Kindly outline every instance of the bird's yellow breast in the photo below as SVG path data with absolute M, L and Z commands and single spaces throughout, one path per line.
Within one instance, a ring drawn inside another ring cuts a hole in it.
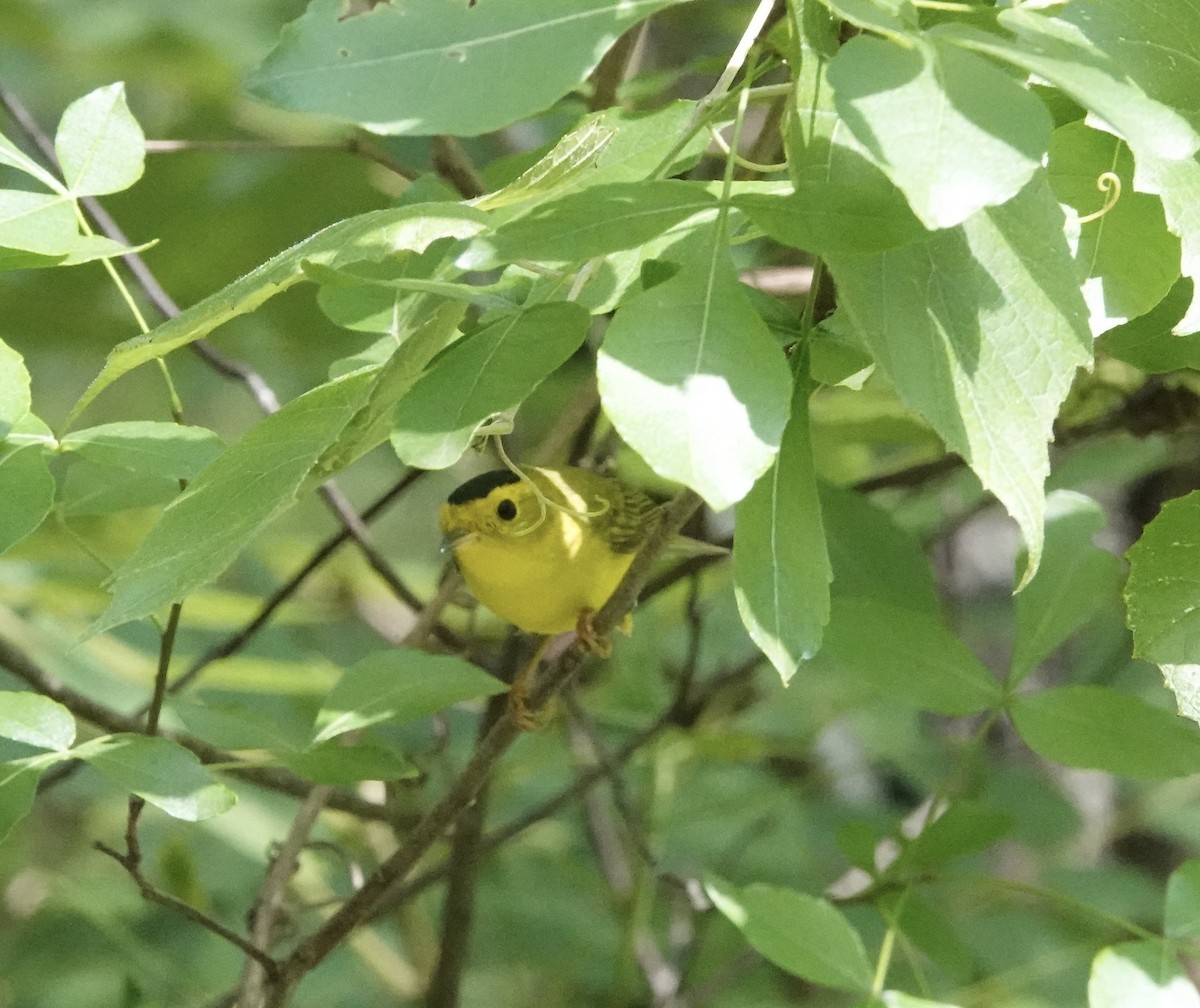
M 612 594 L 633 559 L 633 554 L 616 554 L 601 536 L 591 533 L 574 518 L 556 512 L 546 516 L 546 529 L 524 538 L 504 539 L 478 536 L 454 550 L 465 581 L 477 599 L 502 618 L 527 631 L 544 634 L 560 633 L 575 629 L 581 611 L 599 609 Z
M 581 612 L 599 609 L 611 596 L 633 559 L 634 551 L 618 552 L 594 518 L 609 514 L 618 498 L 605 478 L 578 470 L 530 469 L 523 482 L 502 472 L 486 474 L 461 486 L 442 508 L 438 516 L 467 585 L 478 600 L 502 618 L 531 633 L 554 634 L 576 629 Z

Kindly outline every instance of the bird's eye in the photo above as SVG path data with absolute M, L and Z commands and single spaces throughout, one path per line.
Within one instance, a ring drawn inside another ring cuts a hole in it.
M 499 518 L 505 521 L 509 521 L 515 518 L 517 513 L 517 508 L 512 500 L 505 498 L 500 501 L 497 506 L 497 514 Z

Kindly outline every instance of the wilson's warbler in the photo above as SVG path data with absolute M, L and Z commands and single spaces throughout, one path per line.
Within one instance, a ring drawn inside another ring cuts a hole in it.
M 439 523 L 468 586 L 480 603 L 526 632 L 556 634 L 576 629 L 586 641 L 590 616 L 606 602 L 620 582 L 642 542 L 661 514 L 661 507 L 644 494 L 617 481 L 583 469 L 524 467 L 519 473 L 505 469 L 483 473 L 457 487 L 439 511 Z

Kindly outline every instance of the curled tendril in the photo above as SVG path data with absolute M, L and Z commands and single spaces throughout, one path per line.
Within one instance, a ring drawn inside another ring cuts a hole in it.
M 786 170 L 788 166 L 787 162 L 775 164 L 764 164 L 752 161 L 733 151 L 728 143 L 714 126 L 709 125 L 708 129 L 713 140 L 726 156 L 731 157 L 739 166 L 748 170 L 766 174 L 778 172 Z
M 528 475 L 517 465 L 513 462 L 506 452 L 499 434 L 492 434 L 498 455 L 505 467 L 531 490 L 538 502 L 539 512 L 537 519 L 525 527 L 512 533 L 516 537 L 530 534 L 542 526 L 547 518 L 549 507 L 585 521 L 589 521 L 606 513 L 612 507 L 611 502 L 601 499 L 599 507 L 593 511 L 579 511 L 550 500 L 546 496 Z
M 1104 204 L 1099 210 L 1078 219 L 1080 225 L 1092 222 L 1106 215 L 1113 207 L 1120 197 L 1122 189 L 1121 179 L 1114 172 L 1105 172 L 1097 177 L 1096 186 L 1099 191 L 1105 194 Z

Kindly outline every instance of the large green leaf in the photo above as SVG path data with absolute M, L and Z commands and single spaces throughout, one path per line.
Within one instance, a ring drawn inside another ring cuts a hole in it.
M 231 808 L 236 800 L 234 793 L 217 779 L 190 751 L 163 737 L 124 734 L 102 737 L 77 746 L 71 755 L 87 762 L 115 784 L 141 797 L 173 817 L 188 821 L 197 821 L 219 815 Z
M 1156 194 L 1161 198 L 1169 229 L 1181 239 L 1181 271 L 1193 281 L 1193 296 L 1189 308 L 1173 326 L 1174 334 L 1192 334 L 1200 331 L 1200 156 L 1187 160 L 1169 160 L 1138 153 L 1134 184 L 1140 190 Z
M 922 238 L 927 232 L 901 191 L 872 160 L 866 147 L 846 128 L 837 109 L 828 79 L 828 62 L 816 52 L 806 49 L 801 58 L 796 81 L 796 106 L 790 116 L 786 137 L 789 173 L 794 186 L 794 195 L 749 194 L 736 197 L 733 203 L 777 241 L 824 255 L 838 253 L 874 253 Z
M 970 714 L 995 706 L 1002 694 L 994 675 L 948 630 L 937 616 L 907 608 L 899 608 L 871 598 L 852 598 L 835 594 L 821 652 L 802 667 L 804 677 L 836 677 L 873 695 L 880 695 L 910 707 L 952 715 Z
M 1099 212 L 1107 197 L 1098 190 L 1097 180 L 1108 172 L 1120 179 L 1120 194 L 1102 215 L 1082 225 L 1074 249 L 1095 335 L 1116 325 L 1146 313 L 1164 298 L 1180 274 L 1180 241 L 1167 230 L 1160 199 L 1134 190 L 1134 164 L 1127 145 L 1118 138 L 1074 121 L 1055 130 L 1051 141 L 1048 177 L 1059 201 L 1072 207 L 1082 218 Z
M 403 5 L 379 4 L 363 15 L 345 18 L 342 0 L 314 0 L 306 13 L 286 27 L 279 43 L 247 82 L 252 92 L 286 107 L 338 117 L 386 134 L 430 135 L 442 133 L 472 135 L 492 131 L 541 111 L 584 80 L 608 47 L 626 30 L 662 8 L 687 0 L 506 0 L 502 3 L 449 3 L 444 0 L 409 0 Z
M 284 251 L 221 290 L 200 301 L 148 333 L 120 344 L 109 353 L 104 367 L 85 392 L 68 417 L 68 427 L 102 390 L 131 370 L 201 338 L 230 319 L 249 312 L 306 277 L 304 266 L 307 261 L 336 268 L 364 261 L 376 261 L 405 250 L 421 251 L 440 237 L 469 237 L 486 227 L 487 218 L 481 211 L 457 204 L 424 204 L 370 212 L 335 223 Z
M 112 602 L 89 631 L 95 634 L 153 612 L 184 597 L 222 572 L 262 527 L 290 505 L 305 478 L 363 404 L 374 380 L 374 372 L 361 371 L 315 388 L 262 421 L 197 475 L 185 492 L 171 502 L 135 552 L 115 573 L 111 582 Z
M 1070 254 L 1062 235 L 1062 214 L 1043 178 L 1037 180 L 1009 203 L 980 212 L 959 227 L 931 234 L 923 241 L 872 256 L 830 255 L 829 263 L 838 285 L 841 303 L 889 376 L 905 404 L 922 415 L 953 451 L 961 455 L 1018 522 L 1029 548 L 1025 579 L 1036 571 L 1042 549 L 1045 478 L 1049 469 L 1047 443 L 1057 411 L 1079 367 L 1091 359 L 1091 337 Z
M 1010 712 L 1018 733 L 1030 748 L 1048 760 L 1069 766 L 1104 770 L 1117 775 L 1138 778 L 1176 777 L 1200 772 L 1200 729 L 1167 710 L 1151 706 L 1139 697 L 1102 686 L 1076 685 L 1045 689 L 1033 694 L 1017 696 L 1011 701 Z
M 492 414 L 514 409 L 537 385 L 575 352 L 586 337 L 590 317 L 582 307 L 569 302 L 552 302 L 503 317 L 450 347 L 415 384 L 397 408 L 392 444 L 401 459 L 421 468 L 439 469 L 454 464 L 467 448 L 481 422 Z
M 1093 538 L 1107 525 L 1106 517 L 1096 503 L 1080 494 L 1067 491 L 1056 491 L 1047 497 L 1045 552 L 1037 574 L 1016 598 L 1017 630 L 1010 667 L 1010 682 L 1015 685 L 1061 644 L 1100 611 L 1117 599 L 1122 573 L 1119 559 L 1094 545 Z
M 1017 194 L 1037 170 L 1047 147 L 1051 122 L 1044 105 L 1014 78 L 980 56 L 943 44 L 902 45 L 864 34 L 847 42 L 830 65 L 828 73 L 842 121 L 877 165 L 903 191 L 917 216 L 930 229 L 956 226 L 983 208 L 1003 203 Z
M 767 959 L 788 972 L 822 986 L 865 993 L 870 989 L 872 974 L 861 938 L 844 916 L 828 902 L 791 889 L 763 884 L 753 884 L 738 889 L 712 877 L 705 882 L 705 890 L 716 906 L 743 934 L 749 944 Z
M 1138 160 L 1145 154 L 1176 160 L 1190 157 L 1200 145 L 1200 137 L 1180 114 L 1148 96 L 1139 83 L 1130 79 L 1121 63 L 1095 45 L 1075 24 L 1022 7 L 1000 10 L 997 15 L 1000 25 L 1014 34 L 1014 38 L 986 32 L 960 22 L 940 25 L 930 33 L 936 37 L 1006 62 L 1050 82 L 1109 125 L 1130 144 Z
M 823 629 L 829 618 L 829 584 L 831 576 L 813 460 L 808 415 L 809 382 L 799 378 L 778 457 L 735 509 L 734 573 L 737 608 L 752 640 L 766 654 L 785 683 L 790 680 L 800 662 L 811 657 L 820 647 Z
M 682 260 L 678 273 L 634 298 L 618 310 L 598 355 L 597 374 L 603 407 L 621 436 L 662 476 L 690 486 L 715 509 L 725 509 L 743 498 L 772 462 L 779 447 L 789 408 L 791 383 L 786 361 L 739 283 L 717 227 L 702 228 L 673 247 L 671 258 Z
M 327 696 L 317 717 L 314 743 L 321 743 L 350 731 L 385 721 L 411 721 L 426 717 L 456 703 L 503 692 L 508 686 L 475 665 L 455 656 L 435 655 L 407 648 L 371 654 L 348 669 Z
M 68 188 L 73 196 L 100 195 L 121 191 L 131 186 L 142 176 L 144 157 L 144 138 L 141 128 L 127 107 L 123 84 L 118 82 L 98 89 L 72 103 L 63 113 L 55 139 L 55 151 Z

